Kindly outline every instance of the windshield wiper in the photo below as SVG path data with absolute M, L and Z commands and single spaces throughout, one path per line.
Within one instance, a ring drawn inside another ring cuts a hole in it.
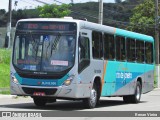
M 34 40 L 32 34 L 31 35 L 32 32 L 30 30 L 29 34 L 30 32 L 30 36 L 32 43 L 31 41 L 33 48 L 34 52 L 35 50 L 34 56 L 35 54 L 35 62 L 37 58 L 38 48 L 38 42 Z
M 50 58 L 52 55 L 52 50 L 55 50 L 58 43 L 60 39 L 61 35 L 60 32 L 56 37 L 52 45 L 51 46 L 51 54 Z

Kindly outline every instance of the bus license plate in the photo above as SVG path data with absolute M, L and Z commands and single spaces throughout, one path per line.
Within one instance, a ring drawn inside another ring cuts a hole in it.
M 45 96 L 45 92 L 34 92 L 33 95 L 36 96 Z

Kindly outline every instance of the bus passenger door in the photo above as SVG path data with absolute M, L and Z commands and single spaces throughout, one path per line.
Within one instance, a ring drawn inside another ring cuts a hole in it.
M 78 81 L 77 79 L 78 86 L 76 87 L 80 87 L 76 93 L 76 96 L 79 97 L 83 98 L 84 97 L 90 97 L 90 89 L 91 85 L 92 81 L 91 83 L 94 73 L 93 74 L 92 69 L 91 65 L 92 67 L 91 63 L 92 65 L 91 56 L 91 32 L 90 30 L 82 29 L 80 31 L 80 35 L 78 41 L 78 70 Z

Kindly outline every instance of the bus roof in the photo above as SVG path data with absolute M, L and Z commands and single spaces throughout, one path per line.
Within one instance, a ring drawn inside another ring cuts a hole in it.
M 150 36 L 138 33 L 125 30 L 117 28 L 104 25 L 102 25 L 95 23 L 90 22 L 82 20 L 73 19 L 69 17 L 67 18 L 39 18 L 23 19 L 18 21 L 18 22 L 22 22 L 37 21 L 50 21 L 48 22 L 53 21 L 68 22 L 75 22 L 80 25 L 80 28 L 87 28 L 93 30 L 101 31 L 109 34 L 121 36 L 130 38 L 135 39 L 151 42 L 154 42 L 154 40 L 152 36 Z
M 150 36 L 138 33 L 125 30 L 117 28 L 116 27 L 116 31 L 115 34 L 121 36 L 123 36 L 131 38 L 145 41 L 150 42 L 154 42 L 154 40 L 152 36 Z

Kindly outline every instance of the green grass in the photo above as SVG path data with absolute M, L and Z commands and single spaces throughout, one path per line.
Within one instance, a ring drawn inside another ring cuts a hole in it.
M 0 88 L 9 88 L 10 78 L 10 62 L 11 50 L 5 49 L 0 49 Z
M 4 64 L 9 65 L 10 64 L 11 50 L 5 49 L 0 49 L 0 64 Z
M 10 69 L 9 65 L 0 63 L 0 88 L 10 87 L 9 86 L 10 79 L 10 75 L 9 72 L 10 74 Z
M 0 91 L 0 94 L 6 94 L 4 95 L 10 94 L 10 91 Z

